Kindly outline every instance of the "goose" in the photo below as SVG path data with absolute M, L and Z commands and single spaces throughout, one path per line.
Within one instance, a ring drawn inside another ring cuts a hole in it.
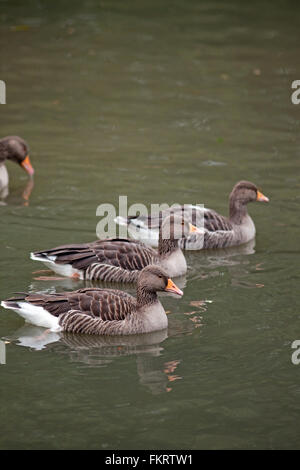
M 27 172 L 30 177 L 32 177 L 34 173 L 34 170 L 31 164 L 29 156 L 29 148 L 27 143 L 21 137 L 17 136 L 8 136 L 0 139 L 0 192 L 7 188 L 9 183 L 9 178 L 6 166 L 4 161 L 9 160 L 13 161 L 21 166 Z
M 171 213 L 184 215 L 184 219 L 192 223 L 197 226 L 198 231 L 179 241 L 179 248 L 187 250 L 192 250 L 222 248 L 240 245 L 248 242 L 254 238 L 256 233 L 254 222 L 248 213 L 247 204 L 254 201 L 269 202 L 269 198 L 260 191 L 255 184 L 248 181 L 240 181 L 233 188 L 229 197 L 229 217 L 225 217 L 219 214 L 215 211 L 201 206 L 191 205 L 178 206 L 162 212 L 163 215 L 131 217 L 127 218 L 119 217 L 115 219 L 116 223 L 127 226 L 130 236 L 135 239 L 144 241 L 152 246 L 157 246 L 158 240 L 158 229 L 160 217 L 165 218 Z
M 1 302 L 2 307 L 14 310 L 29 323 L 47 328 L 52 332 L 63 331 L 74 333 L 105 335 L 125 335 L 146 333 L 166 329 L 168 324 L 167 316 L 163 307 L 158 299 L 157 292 L 162 291 L 170 292 L 181 297 L 183 293 L 174 283 L 163 269 L 155 265 L 149 265 L 139 272 L 137 281 L 136 298 L 123 291 L 114 289 L 84 288 L 76 291 L 51 294 L 24 294 Z
M 187 270 L 186 260 L 181 249 L 178 245 L 179 241 L 198 229 L 178 215 L 172 215 L 165 218 L 161 226 L 158 252 L 152 248 L 138 241 L 126 239 L 108 239 L 95 241 L 91 243 L 72 245 L 64 245 L 48 250 L 31 253 L 31 259 L 41 261 L 48 267 L 58 274 L 75 278 L 90 280 L 98 280 L 110 282 L 124 282 L 129 283 L 136 282 L 139 271 L 149 264 L 157 264 L 167 271 L 170 277 L 177 277 L 185 274 Z

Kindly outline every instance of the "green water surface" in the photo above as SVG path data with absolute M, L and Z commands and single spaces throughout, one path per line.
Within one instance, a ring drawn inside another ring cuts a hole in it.
M 22 196 L 28 176 L 12 163 L 7 164 L 10 176 L 10 193 L 0 211 L 0 300 L 19 292 L 51 292 L 81 288 L 83 282 L 39 279 L 43 266 L 29 259 L 29 252 L 62 244 L 86 242 L 96 239 L 97 206 L 102 203 L 118 204 L 119 195 L 128 195 L 128 203 L 201 203 L 226 215 L 228 211 L 228 195 L 235 183 L 243 178 L 255 182 L 270 199 L 270 204 L 252 204 L 249 209 L 257 228 L 256 241 L 248 246 L 212 252 L 187 252 L 188 269 L 183 298 L 162 297 L 169 321 L 169 332 L 117 341 L 106 339 L 54 335 L 42 350 L 43 330 L 27 325 L 13 312 L 0 308 L 0 336 L 6 343 L 6 364 L 0 365 L 0 449 L 261 449 L 300 448 L 300 367 L 291 362 L 293 340 L 300 339 L 299 300 L 300 107 L 291 103 L 291 82 L 300 78 L 300 54 L 299 1 L 201 1 L 157 0 L 62 2 L 0 0 L 0 78 L 7 83 L 7 104 L 0 108 L 0 137 L 16 133 L 28 141 L 36 174 L 28 206 Z

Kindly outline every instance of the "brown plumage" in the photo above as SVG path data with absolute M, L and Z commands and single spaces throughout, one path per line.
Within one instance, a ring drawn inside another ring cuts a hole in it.
M 28 321 L 39 326 L 49 327 L 54 331 L 66 331 L 74 333 L 114 335 L 144 333 L 167 328 L 167 318 L 164 310 L 157 296 L 157 291 L 165 291 L 174 293 L 180 296 L 184 295 L 171 280 L 163 269 L 154 265 L 149 265 L 139 273 L 137 283 L 137 293 L 136 298 L 122 291 L 114 289 L 94 289 L 90 288 L 69 292 L 54 294 L 24 294 L 1 302 L 2 307 L 13 309 Z
M 182 217 L 172 215 L 165 219 L 161 227 L 159 247 L 158 252 L 140 242 L 127 239 L 113 239 L 99 240 L 91 243 L 61 246 L 48 250 L 39 251 L 31 254 L 32 259 L 41 261 L 59 274 L 70 275 L 78 274 L 82 278 L 92 280 L 98 280 L 114 282 L 136 282 L 138 274 L 144 267 L 150 264 L 156 264 L 161 266 L 173 277 L 186 273 L 186 263 L 181 250 L 178 246 L 179 240 L 187 236 L 193 229 L 191 225 L 184 221 Z
M 247 204 L 254 201 L 260 201 L 267 202 L 270 200 L 260 192 L 255 184 L 247 181 L 240 181 L 234 187 L 229 198 L 229 217 L 225 217 L 210 209 L 190 205 L 180 206 L 164 211 L 160 215 L 163 219 L 172 213 L 182 215 L 185 220 L 197 226 L 200 233 L 194 233 L 179 241 L 179 246 L 183 249 L 191 250 L 196 249 L 222 248 L 237 245 L 248 242 L 255 237 L 255 227 L 251 218 L 248 213 Z M 124 219 L 119 218 L 118 222 L 128 226 L 129 233 L 135 238 L 142 239 L 139 233 L 147 234 L 147 238 L 152 241 L 151 245 L 155 246 L 155 233 L 158 230 L 160 218 L 158 216 L 146 217 L 141 216 Z

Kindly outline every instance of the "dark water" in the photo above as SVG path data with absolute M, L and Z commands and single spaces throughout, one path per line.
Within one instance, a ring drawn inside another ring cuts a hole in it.
M 299 448 L 300 394 L 300 366 L 291 364 L 292 342 L 300 338 L 299 315 L 299 138 L 300 106 L 291 104 L 291 82 L 300 78 L 299 55 L 299 3 L 290 1 L 261 2 L 173 1 L 116 1 L 58 2 L 1 0 L 0 6 L 1 79 L 7 83 L 7 105 L 1 107 L 1 135 L 20 134 L 30 143 L 32 161 L 36 170 L 35 184 L 27 207 L 21 197 L 28 179 L 17 166 L 9 163 L 10 193 L 0 212 L 0 299 L 10 296 L 16 291 L 50 291 L 80 288 L 81 282 L 36 280 L 43 266 L 28 259 L 30 251 L 65 243 L 95 240 L 97 206 L 103 202 L 118 203 L 118 195 L 128 195 L 128 203 L 202 203 L 227 215 L 227 199 L 234 183 L 243 178 L 255 182 L 271 200 L 270 205 L 254 204 L 249 208 L 257 229 L 256 244 L 227 251 L 187 253 L 189 268 L 183 300 L 166 297 L 161 300 L 169 314 L 169 333 L 121 340 L 53 335 L 43 349 L 44 331 L 25 324 L 15 313 L 0 309 L 0 337 L 6 340 L 6 365 L 1 365 L 1 448 L 146 449 Z

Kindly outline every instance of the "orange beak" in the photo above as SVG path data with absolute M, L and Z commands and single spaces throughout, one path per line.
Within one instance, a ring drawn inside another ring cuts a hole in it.
M 168 283 L 165 289 L 165 291 L 174 293 L 180 296 L 184 295 L 183 294 L 183 293 L 175 284 L 171 279 L 168 279 Z
M 34 169 L 31 164 L 30 159 L 28 154 L 25 159 L 21 162 L 21 165 L 27 173 L 31 176 L 34 174 Z
M 262 202 L 269 202 L 269 198 L 264 195 L 259 191 L 257 191 L 257 199 L 255 200 Z
M 190 223 L 189 224 L 189 232 L 192 233 L 196 233 L 194 232 L 199 233 L 201 232 L 197 227 Z

